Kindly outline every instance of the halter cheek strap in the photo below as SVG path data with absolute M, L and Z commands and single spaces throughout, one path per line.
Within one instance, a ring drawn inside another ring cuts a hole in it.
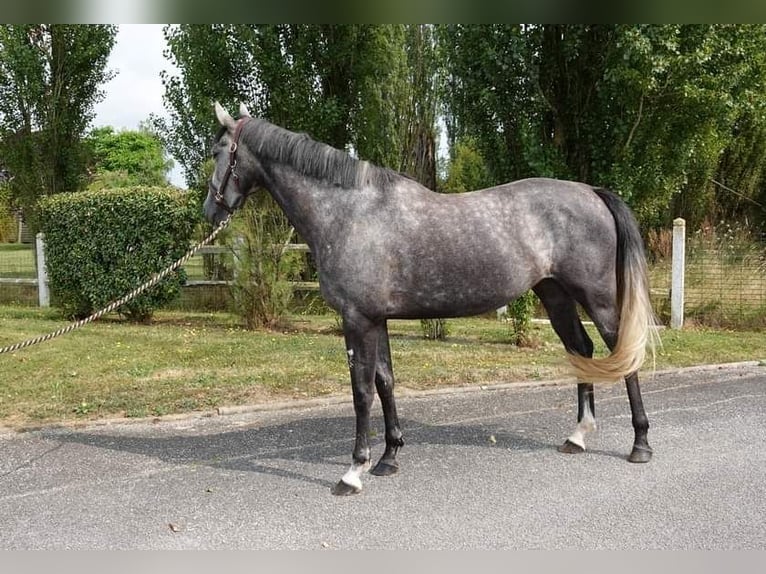
M 244 124 L 250 119 L 247 116 L 239 119 L 235 128 L 233 139 L 229 149 L 229 163 L 216 192 L 214 197 L 215 203 L 226 211 L 231 214 L 234 210 L 226 203 L 223 193 L 227 185 L 230 178 L 234 181 L 237 191 L 242 194 L 239 184 L 239 176 L 236 171 L 237 164 L 236 155 L 238 144 Z

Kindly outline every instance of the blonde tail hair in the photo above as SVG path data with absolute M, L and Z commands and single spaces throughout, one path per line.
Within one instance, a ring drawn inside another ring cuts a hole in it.
M 617 235 L 617 297 L 620 313 L 617 341 L 610 355 L 602 358 L 589 358 L 570 353 L 568 357 L 578 380 L 590 382 L 613 382 L 638 371 L 643 365 L 648 347 L 654 364 L 655 348 L 659 340 L 656 320 L 651 304 L 647 267 L 643 244 L 635 218 L 625 203 L 613 193 L 600 189 L 594 190 L 608 206 L 615 220 Z

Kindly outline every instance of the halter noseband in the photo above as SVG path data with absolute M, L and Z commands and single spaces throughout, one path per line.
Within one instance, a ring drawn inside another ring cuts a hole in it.
M 239 193 L 242 194 L 239 184 L 239 176 L 236 171 L 237 164 L 236 155 L 237 149 L 243 126 L 251 118 L 243 117 L 238 120 L 234 133 L 233 139 L 229 149 L 229 163 L 214 196 L 215 203 L 231 215 L 234 211 L 226 202 L 223 193 L 228 183 L 229 178 L 232 178 Z

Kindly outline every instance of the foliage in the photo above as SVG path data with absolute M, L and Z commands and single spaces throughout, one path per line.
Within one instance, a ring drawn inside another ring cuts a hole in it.
M 86 154 L 81 139 L 94 114 L 93 106 L 104 97 L 100 86 L 112 76 L 106 69 L 107 60 L 115 41 L 116 25 L 70 25 L 32 24 L 32 25 L 0 25 L 0 100 L 0 152 L 5 168 L 15 177 L 9 182 L 12 204 L 23 209 L 26 219 L 33 224 L 33 208 L 40 197 L 60 193 L 79 190 L 85 183 Z
M 491 185 L 491 178 L 486 163 L 477 148 L 475 141 L 470 136 L 456 142 L 452 154 L 453 158 L 448 165 L 447 175 L 443 185 L 443 191 L 450 193 L 461 193 L 474 190 L 482 189 Z
M 242 318 L 246 329 L 275 326 L 288 310 L 293 294 L 290 282 L 296 279 L 300 272 L 302 264 L 299 254 L 285 249 L 294 232 L 283 216 L 278 206 L 266 192 L 251 197 L 243 210 L 244 221 L 242 234 L 235 237 L 232 247 L 235 255 L 235 269 L 232 290 L 236 311 Z
M 406 25 L 322 25 L 284 24 L 280 25 L 194 25 L 166 26 L 169 60 L 179 68 L 180 76 L 163 73 L 164 97 L 170 120 L 153 118 L 153 124 L 173 156 L 179 158 L 190 187 L 206 187 L 200 168 L 209 150 L 210 138 L 217 128 L 212 110 L 212 102 L 215 98 L 234 111 L 239 102 L 245 102 L 253 114 L 295 131 L 305 131 L 315 138 L 340 149 L 354 149 L 360 157 L 398 170 L 406 155 L 406 112 L 422 103 L 411 96 L 408 57 L 405 45 Z
M 17 234 L 17 229 L 16 220 L 10 208 L 10 191 L 6 182 L 0 181 L 0 243 L 15 241 Z
M 204 26 L 184 25 L 164 27 L 164 33 L 168 46 L 165 57 L 180 70 L 181 76 L 174 76 L 165 71 L 160 74 L 165 91 L 163 98 L 169 119 L 151 117 L 152 125 L 172 156 L 178 158 L 190 189 L 196 189 L 201 194 L 206 193 L 206 176 L 203 167 L 210 149 L 211 139 L 218 129 L 213 110 L 213 99 L 229 103 L 237 99 L 239 94 L 233 86 L 238 71 L 235 67 L 239 61 L 228 42 L 231 26 L 225 25 Z
M 187 252 L 195 224 L 198 219 L 198 205 L 188 194 L 169 188 L 135 188 L 56 195 L 44 199 L 40 205 L 41 225 L 46 237 L 46 260 L 51 291 L 57 305 L 63 309 L 67 316 L 80 318 L 88 315 L 135 288 Z M 181 271 L 172 274 L 155 287 L 118 309 L 119 313 L 134 321 L 148 321 L 155 309 L 177 296 L 185 275 Z
M 110 127 L 103 127 L 92 130 L 85 140 L 85 145 L 89 148 L 92 160 L 90 189 L 100 189 L 113 187 L 150 186 L 168 186 L 167 174 L 173 163 L 165 154 L 162 142 L 146 125 L 137 131 L 131 130 L 116 132 Z
M 531 332 L 531 322 L 537 303 L 537 298 L 533 291 L 529 290 L 519 297 L 508 304 L 507 309 L 507 318 L 511 340 L 514 345 L 521 347 L 532 346 L 534 342 Z
M 616 189 L 630 203 L 645 226 L 665 225 L 678 214 L 695 222 L 713 207 L 719 191 L 711 181 L 719 170 L 730 175 L 729 186 L 746 186 L 744 195 L 752 197 L 766 154 L 755 150 L 748 161 L 736 151 L 766 145 L 763 133 L 766 117 L 764 113 L 766 36 L 763 25 L 491 25 L 457 25 L 439 27 L 439 36 L 449 72 L 446 117 L 452 143 L 465 134 L 474 137 L 496 183 L 535 175 L 573 179 Z
M 411 126 L 408 121 L 413 121 L 411 113 L 413 103 L 411 96 L 413 86 L 405 43 L 406 27 L 402 25 L 383 26 L 368 26 L 364 28 L 364 42 L 365 48 L 356 68 L 360 73 L 355 86 L 356 94 L 352 94 L 357 103 L 351 108 L 352 133 L 348 134 L 347 143 L 352 144 L 360 157 L 377 164 L 403 172 L 408 159 L 406 143 Z
M 480 154 L 486 159 L 494 183 L 518 179 L 534 174 L 525 157 L 522 136 L 527 131 L 525 118 L 533 117 L 539 104 L 532 99 L 533 89 L 530 71 L 530 47 L 520 26 L 439 26 L 437 36 L 447 72 L 445 100 L 445 118 L 451 150 L 455 151 L 455 143 L 464 136 L 473 136 Z

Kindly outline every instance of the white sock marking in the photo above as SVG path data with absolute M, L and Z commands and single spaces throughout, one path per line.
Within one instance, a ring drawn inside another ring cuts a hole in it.
M 597 427 L 594 415 L 591 411 L 588 403 L 586 402 L 584 407 L 584 411 L 582 419 L 577 425 L 573 433 L 568 437 L 568 441 L 581 447 L 581 448 L 585 449 L 585 436 L 587 433 L 595 431 Z
M 369 461 L 362 464 L 353 464 L 341 479 L 342 482 L 354 488 L 357 492 L 362 490 L 362 483 L 360 478 L 361 474 L 367 472 L 371 466 Z

